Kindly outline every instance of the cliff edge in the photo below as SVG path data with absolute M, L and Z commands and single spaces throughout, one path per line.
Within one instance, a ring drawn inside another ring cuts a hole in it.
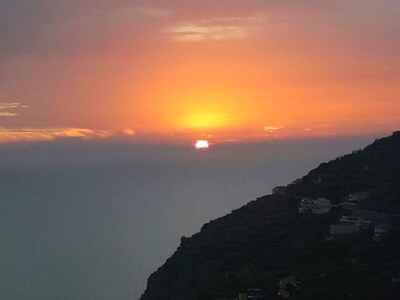
M 303 177 L 285 187 L 276 187 L 273 194 L 261 197 L 225 216 L 205 224 L 199 232 L 188 238 L 183 238 L 176 252 L 155 272 L 149 277 L 147 288 L 140 300 L 163 300 L 238 299 L 253 294 L 252 299 L 280 299 L 287 296 L 293 299 L 387 299 L 399 294 L 400 268 L 400 236 L 397 229 L 400 223 L 400 131 L 390 136 L 376 141 L 365 148 L 320 165 Z M 299 208 L 306 199 L 315 206 L 319 202 L 312 199 L 327 199 L 332 204 L 327 213 L 299 213 Z M 348 234 L 338 234 L 332 231 L 333 225 L 351 230 Z M 374 239 L 377 229 L 383 226 L 391 229 Z M 296 278 L 296 283 L 282 282 L 282 278 Z

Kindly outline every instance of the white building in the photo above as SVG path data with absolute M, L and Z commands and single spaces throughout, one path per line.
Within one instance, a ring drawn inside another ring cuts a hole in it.
M 367 199 L 368 198 L 370 193 L 368 192 L 355 192 L 357 193 L 349 194 L 348 197 L 348 202 L 359 203 Z
M 358 216 L 342 216 L 339 221 L 343 224 L 356 225 L 354 226 L 366 227 L 370 225 L 371 223 L 370 221 Z
M 330 200 L 324 198 L 312 199 L 308 198 L 304 198 L 301 202 L 299 208 L 299 213 L 305 214 L 303 213 L 323 214 L 328 213 L 331 209 L 332 208 L 332 204 Z

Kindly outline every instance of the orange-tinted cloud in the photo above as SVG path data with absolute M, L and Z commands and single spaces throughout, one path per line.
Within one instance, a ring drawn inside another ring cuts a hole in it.
M 30 128 L 14 129 L 0 128 L 0 143 L 5 142 L 32 141 L 43 141 L 56 139 L 61 138 L 80 138 L 84 139 L 95 138 L 101 138 L 108 137 L 112 136 L 112 133 L 100 130 L 96 130 L 81 128 L 68 128 L 46 129 L 40 128 L 42 129 Z

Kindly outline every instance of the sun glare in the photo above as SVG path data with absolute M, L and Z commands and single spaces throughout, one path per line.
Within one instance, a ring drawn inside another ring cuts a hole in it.
M 196 149 L 202 149 L 204 150 L 209 148 L 209 142 L 206 140 L 198 140 L 195 145 Z
M 207 113 L 205 114 L 192 114 L 187 116 L 184 120 L 184 126 L 188 128 L 215 128 L 222 127 L 228 124 L 228 119 L 226 115 L 225 114 L 215 113 Z

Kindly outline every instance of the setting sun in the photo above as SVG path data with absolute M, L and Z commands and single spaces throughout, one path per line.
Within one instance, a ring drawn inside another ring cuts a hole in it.
M 208 149 L 209 147 L 209 142 L 206 140 L 198 140 L 195 145 L 196 149 Z

